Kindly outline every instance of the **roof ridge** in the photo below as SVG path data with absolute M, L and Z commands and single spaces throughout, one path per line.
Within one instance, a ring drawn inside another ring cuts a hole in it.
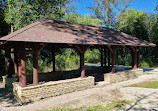
M 115 29 L 111 28 L 101 26 L 91 25 L 79 23 L 72 22 L 70 21 L 71 22 L 61 20 L 49 19 L 45 18 L 40 21 L 43 21 L 52 20 L 56 22 L 61 22 L 73 24 L 87 26 L 95 27 L 99 28 L 97 27 L 102 28 L 113 29 L 113 30 Z

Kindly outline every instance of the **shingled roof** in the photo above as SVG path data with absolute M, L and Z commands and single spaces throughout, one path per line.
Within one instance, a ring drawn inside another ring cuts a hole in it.
M 121 45 L 140 46 L 155 46 L 155 44 L 147 42 L 148 41 L 138 39 L 138 38 L 130 36 L 130 35 L 120 32 L 114 30 L 109 28 L 96 26 L 85 25 L 73 23 L 66 22 L 60 21 L 43 19 L 43 20 L 36 22 L 20 29 L 8 35 L 1 38 L 0 39 L 2 41 L 14 41 L 33 42 L 52 43 L 58 43 L 77 44 L 82 44 L 101 45 Z

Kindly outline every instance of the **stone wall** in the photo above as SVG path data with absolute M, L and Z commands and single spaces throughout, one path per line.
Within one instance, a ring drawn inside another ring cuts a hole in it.
M 22 87 L 17 83 L 13 83 L 13 92 L 16 98 L 22 103 L 38 100 L 44 98 L 56 96 L 72 92 L 82 90 L 93 87 L 94 85 L 94 77 L 90 77 L 92 76 L 85 78 L 79 78 L 64 80 L 56 81 L 52 81 L 44 83 L 39 85 L 33 86 Z
M 143 74 L 143 69 L 134 69 L 132 70 L 124 71 L 113 73 L 108 73 L 104 74 L 104 81 L 111 83 L 119 82 L 122 81 L 126 81 L 127 80 L 136 78 Z

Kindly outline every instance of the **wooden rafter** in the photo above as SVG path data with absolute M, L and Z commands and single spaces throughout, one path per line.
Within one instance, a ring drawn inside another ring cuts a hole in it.
M 90 46 L 91 45 L 74 45 L 74 46 L 80 53 L 84 53 Z
M 115 46 L 107 45 L 107 46 L 111 53 L 115 53 L 114 52 L 118 47 L 119 46 Z

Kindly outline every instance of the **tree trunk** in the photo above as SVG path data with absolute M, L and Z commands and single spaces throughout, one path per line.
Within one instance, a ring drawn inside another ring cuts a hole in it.
M 14 26 L 15 25 L 11 24 L 11 33 L 15 32 L 14 31 Z

